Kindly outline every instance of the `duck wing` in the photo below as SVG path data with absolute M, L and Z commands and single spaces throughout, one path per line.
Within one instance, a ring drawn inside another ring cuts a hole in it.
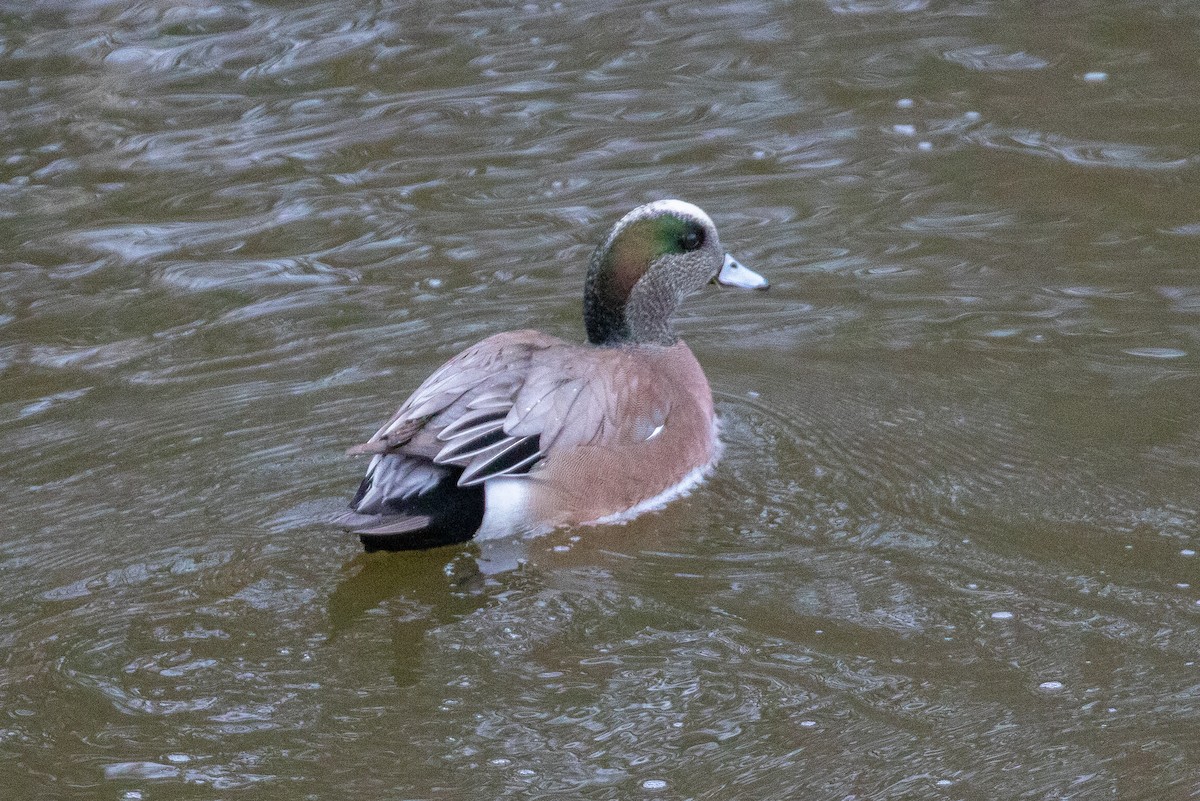
M 613 400 L 625 394 L 612 386 L 611 371 L 599 369 L 593 351 L 535 331 L 520 331 L 494 335 L 460 353 L 432 374 L 367 442 L 349 449 L 350 454 L 402 454 L 426 460 L 437 466 L 462 468 L 457 484 L 472 487 L 499 476 L 526 474 L 552 450 L 603 441 L 614 427 Z

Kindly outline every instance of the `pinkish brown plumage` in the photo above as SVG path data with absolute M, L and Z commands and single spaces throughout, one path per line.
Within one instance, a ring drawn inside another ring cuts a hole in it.
M 732 260 L 723 256 L 713 223 L 699 208 L 679 201 L 661 201 L 637 208 L 618 223 L 593 256 L 584 298 L 590 344 L 580 346 L 531 330 L 496 334 L 463 351 L 434 372 L 371 439 L 349 452 L 373 457 L 349 511 L 338 521 L 359 535 L 368 548 L 404 549 L 593 522 L 636 509 L 705 470 L 718 454 L 711 390 L 698 361 L 670 327 L 670 316 L 685 295 L 713 279 Z

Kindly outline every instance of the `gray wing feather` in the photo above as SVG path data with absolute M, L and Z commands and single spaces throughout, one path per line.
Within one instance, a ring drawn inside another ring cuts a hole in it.
M 366 444 L 353 450 L 364 452 L 414 453 L 432 459 L 434 464 L 464 467 L 458 483 L 467 487 L 497 476 L 521 472 L 536 464 L 553 447 L 564 447 L 592 441 L 601 433 L 607 413 L 604 397 L 562 343 L 540 335 L 522 334 L 523 339 L 513 335 L 497 335 L 463 352 L 434 372 Z
M 468 439 L 473 439 L 502 428 L 508 411 L 508 407 L 494 407 L 481 410 L 471 409 L 447 425 L 438 432 L 437 439 L 441 441 Z
M 552 396 L 552 404 L 547 410 L 541 425 L 542 448 L 547 449 L 555 446 L 559 441 L 564 428 L 572 418 L 572 414 L 580 405 L 579 400 L 585 393 L 587 386 L 587 379 L 577 378 L 560 386 Z

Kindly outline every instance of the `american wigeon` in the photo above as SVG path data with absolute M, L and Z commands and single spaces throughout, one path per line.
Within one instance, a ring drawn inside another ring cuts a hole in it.
M 591 258 L 584 291 L 584 317 L 589 343 L 580 346 L 530 329 L 494 335 L 458 354 L 433 373 L 370 440 L 348 452 L 374 455 L 347 512 L 337 522 L 360 537 L 367 549 L 412 549 L 575 524 L 621 519 L 657 505 L 701 480 L 719 453 L 711 391 L 706 376 L 687 345 L 676 337 L 670 319 L 683 297 L 713 280 L 749 288 L 764 288 L 767 282 L 723 253 L 713 221 L 700 207 L 674 199 L 641 205 L 618 221 Z

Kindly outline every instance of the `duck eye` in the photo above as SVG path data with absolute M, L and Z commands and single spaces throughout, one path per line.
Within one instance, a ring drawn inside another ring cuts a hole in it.
M 681 236 L 680 243 L 684 251 L 694 251 L 701 247 L 704 243 L 704 234 L 703 229 L 696 227 L 691 227 Z

